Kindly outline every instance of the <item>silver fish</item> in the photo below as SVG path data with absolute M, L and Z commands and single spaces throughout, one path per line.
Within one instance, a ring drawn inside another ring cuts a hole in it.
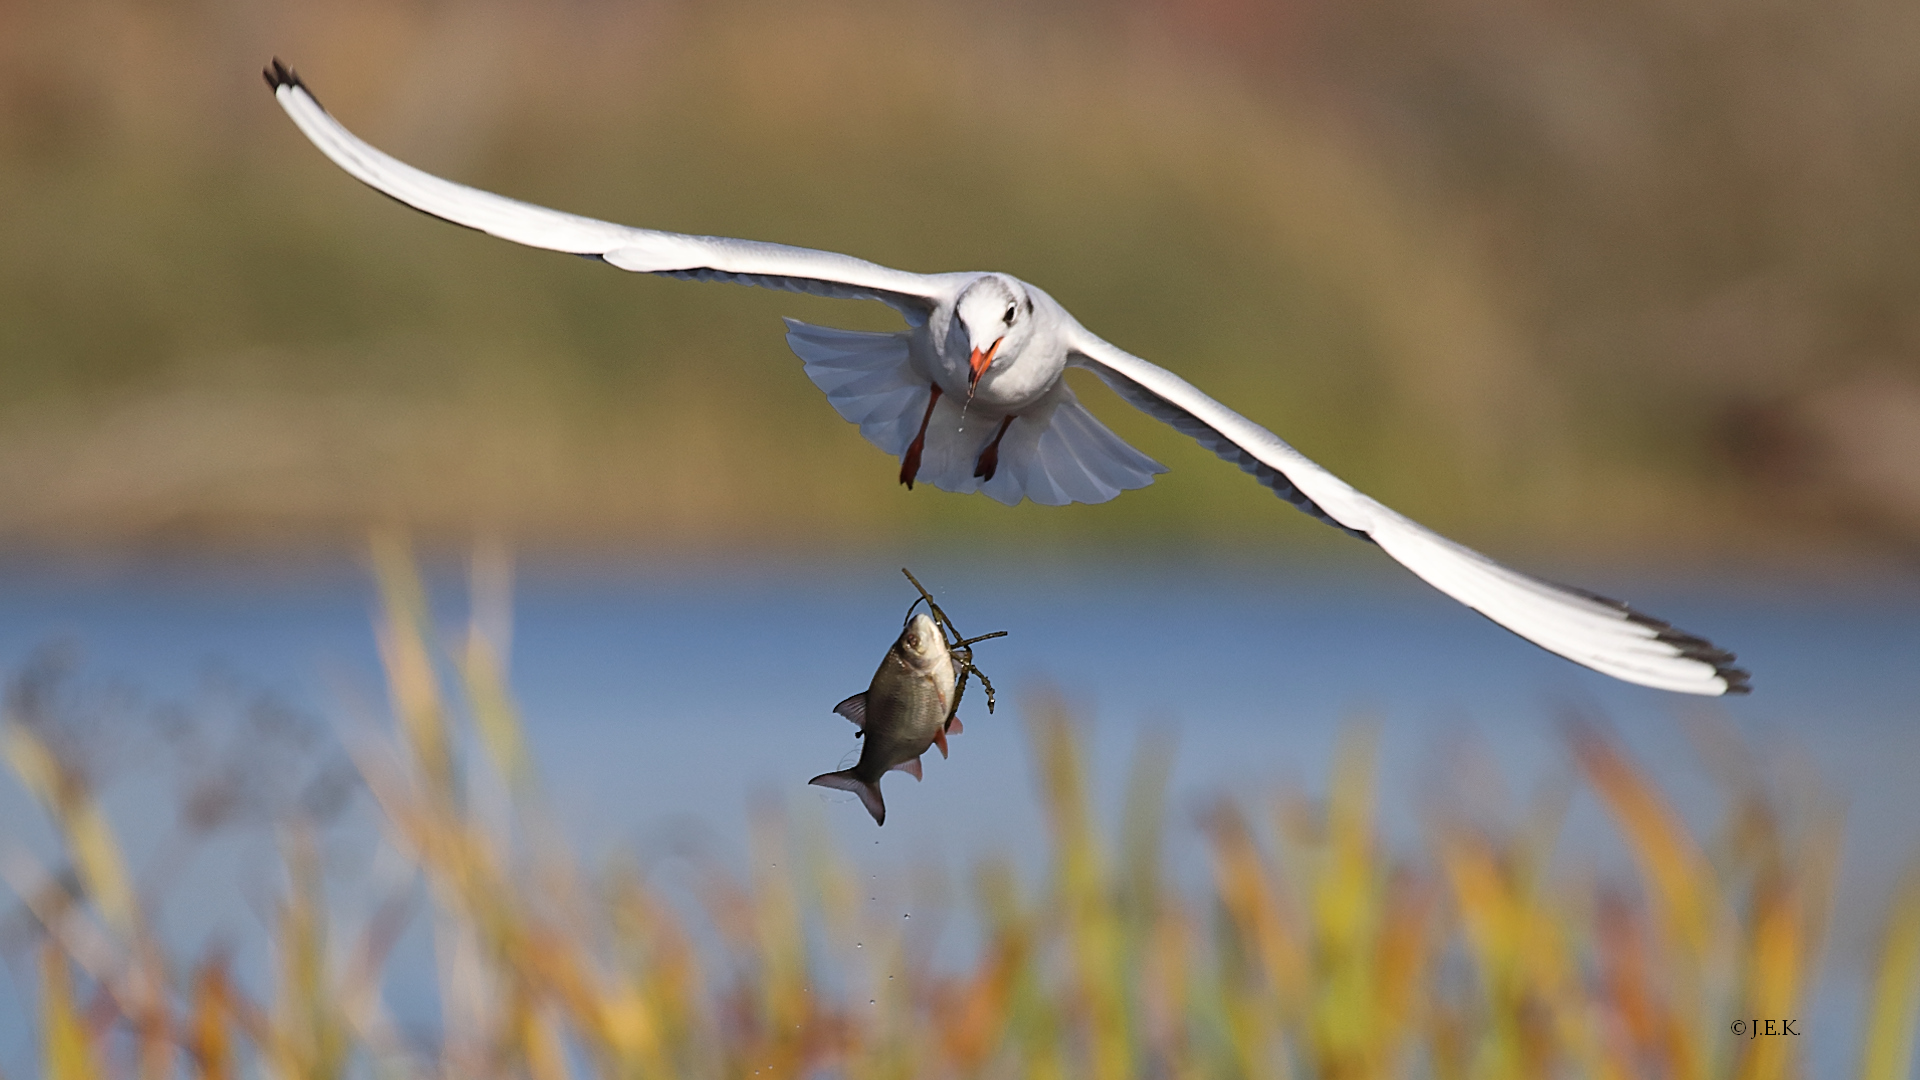
M 886 654 L 867 689 L 840 702 L 833 710 L 858 726 L 865 741 L 858 762 L 851 768 L 814 777 L 809 784 L 855 792 L 878 824 L 884 824 L 886 808 L 879 789 L 880 778 L 891 769 L 907 772 L 919 780 L 922 775 L 920 756 L 938 742 L 944 756 L 949 723 L 957 734 L 960 725 L 954 715 L 958 681 L 949 642 L 939 626 L 925 613 L 915 613 Z
M 919 593 L 921 600 L 926 603 L 932 616 L 945 633 L 950 655 L 957 673 L 958 685 L 946 728 L 935 741 L 944 757 L 949 753 L 944 738 L 945 731 L 960 735 L 963 729 L 957 717 L 958 706 L 964 696 L 968 678 L 979 678 L 987 695 L 987 707 L 990 714 L 994 712 L 996 699 L 994 687 L 985 672 L 974 663 L 971 646 L 980 642 L 1006 636 L 1008 631 L 998 631 L 969 638 L 963 637 L 939 605 L 908 569 L 903 567 L 902 572 Z

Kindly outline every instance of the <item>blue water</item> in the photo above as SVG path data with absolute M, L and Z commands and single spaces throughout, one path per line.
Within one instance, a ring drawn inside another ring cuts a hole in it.
M 1590 575 L 1581 580 L 1736 650 L 1755 676 L 1751 698 L 1711 703 L 1625 685 L 1548 656 L 1384 564 L 1280 568 L 1277 560 L 1195 564 L 1049 561 L 1009 569 L 921 554 L 908 561 L 965 632 L 1011 631 L 976 651 L 1001 693 L 996 716 L 973 687 L 951 760 L 927 759 L 925 783 L 887 778 L 888 825 L 877 830 L 852 796 L 805 787 L 807 777 L 850 763 L 859 743 L 830 706 L 865 686 L 914 594 L 888 556 L 834 564 L 522 567 L 516 590 L 511 674 L 548 797 L 575 843 L 599 858 L 621 851 L 655 864 L 690 836 L 731 862 L 743 861 L 749 806 L 770 798 L 820 821 L 878 883 L 924 863 L 963 893 L 967 867 L 982 853 L 1007 852 L 1031 869 L 1044 853 L 1024 718 L 1044 700 L 1064 700 L 1089 732 L 1096 797 L 1112 811 L 1143 731 L 1174 735 L 1169 853 L 1174 873 L 1194 881 L 1202 871 L 1195 817 L 1220 792 L 1253 797 L 1285 784 L 1322 792 L 1338 738 L 1357 719 L 1378 725 L 1383 825 L 1390 842 L 1414 845 L 1439 792 L 1519 813 L 1536 792 L 1570 776 L 1563 720 L 1575 714 L 1601 719 L 1704 833 L 1726 805 L 1695 744 L 1699 731 L 1723 724 L 1768 759 L 1817 777 L 1848 814 L 1837 927 L 1808 1045 L 1820 1073 L 1844 1067 L 1859 1032 L 1854 1007 L 1882 905 L 1920 832 L 1920 587 L 1911 581 L 1801 587 L 1763 579 L 1643 584 Z M 78 658 L 66 692 L 74 709 L 137 728 L 170 703 L 214 712 L 268 697 L 324 735 L 306 751 L 324 757 L 339 732 L 384 715 L 385 695 L 369 626 L 373 590 L 355 567 L 338 567 L 291 580 L 204 564 L 75 570 L 12 566 L 0 572 L 0 665 L 14 673 L 46 642 L 67 641 Z M 212 941 L 256 949 L 276 882 L 271 830 L 233 830 L 193 853 L 196 870 L 164 888 L 167 933 L 189 947 Z M 102 760 L 110 807 L 142 874 L 157 881 L 176 795 L 158 769 L 163 741 L 129 734 L 125 752 Z M 1588 795 L 1576 794 L 1559 856 L 1566 868 L 1628 873 L 1631 866 Z M 32 955 L 6 945 L 13 979 L 0 987 L 0 1071 L 22 1075 L 33 1058 L 24 1024 Z M 10 833 L 44 852 L 47 836 L 36 812 L 9 780 L 0 782 L 0 815 Z M 448 631 L 464 620 L 463 582 L 453 568 L 432 578 Z M 422 939 L 393 996 L 425 998 L 432 982 Z M 329 869 L 355 881 L 389 872 L 349 843 Z M 371 836 L 363 800 L 346 817 Z

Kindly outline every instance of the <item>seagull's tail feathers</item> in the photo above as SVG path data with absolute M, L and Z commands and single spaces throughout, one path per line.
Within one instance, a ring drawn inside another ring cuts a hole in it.
M 910 332 L 879 333 L 852 331 L 818 326 L 787 318 L 787 342 L 804 363 L 806 374 L 826 395 L 841 417 L 859 426 L 863 436 L 889 455 L 900 457 L 914 437 L 924 413 L 930 385 L 912 372 L 909 362 Z
M 1122 441 L 1081 406 L 1064 382 L 1059 382 L 1039 403 L 1014 417 L 1001 437 L 992 476 L 981 476 L 981 456 L 1000 429 L 1002 418 L 947 394 L 936 403 L 929 426 L 919 477 L 945 490 L 962 493 L 978 491 L 1011 506 L 1026 498 L 1043 505 L 1107 502 L 1124 490 L 1145 487 L 1166 468 Z
M 817 326 L 789 318 L 787 340 L 810 378 L 844 419 L 859 425 L 863 437 L 891 456 L 902 457 L 925 421 L 926 435 L 915 479 L 953 493 L 981 492 L 1011 506 L 1026 498 L 1045 505 L 1105 502 L 1125 490 L 1147 486 L 1165 467 L 1126 444 L 1083 408 L 1063 380 L 1039 402 L 1014 418 L 1001 437 L 992 476 L 981 476 L 981 456 L 998 432 L 1004 416 L 968 402 L 956 394 L 942 395 L 928 414 L 931 386 L 909 363 L 911 332 L 873 333 Z

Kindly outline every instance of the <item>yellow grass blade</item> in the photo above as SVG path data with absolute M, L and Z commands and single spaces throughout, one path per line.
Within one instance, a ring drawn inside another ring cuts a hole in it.
M 69 961 L 55 946 L 49 944 L 41 949 L 41 1044 L 44 1073 L 48 1080 L 98 1080 L 106 1075 L 93 1036 L 88 1030 L 74 997 Z
M 1900 1080 L 1909 1076 L 1914 1056 L 1916 1019 L 1920 1016 L 1920 861 L 1906 871 L 1888 913 L 1875 972 L 1863 1042 L 1860 1080 Z
M 216 960 L 202 966 L 194 981 L 192 1004 L 185 1024 L 186 1046 L 197 1074 L 203 1080 L 229 1080 L 234 1074 L 231 994 L 223 962 Z
M 1312 1056 L 1328 1073 L 1363 1076 L 1373 1074 L 1390 1042 L 1379 1006 L 1373 951 L 1378 924 L 1376 875 L 1382 872 L 1373 849 L 1373 731 L 1349 726 L 1341 741 L 1326 807 L 1325 824 L 1309 868 L 1315 999 L 1308 1044 Z
M 533 778 L 525 747 L 519 713 L 501 677 L 501 663 L 495 650 L 488 640 L 476 633 L 469 636 L 460 668 L 474 723 L 483 747 L 497 770 L 516 790 L 525 790 Z
M 1062 704 L 1051 700 L 1036 711 L 1031 736 L 1039 766 L 1043 797 L 1053 828 L 1055 886 L 1074 967 L 1074 989 L 1086 1027 L 1089 1075 L 1099 1080 L 1129 1076 L 1134 1069 L 1128 1002 L 1122 992 L 1122 932 L 1114 902 L 1114 890 L 1100 852 L 1102 841 L 1092 826 L 1091 809 L 1072 725 Z
M 282 903 L 276 937 L 278 991 L 269 1020 L 271 1041 L 261 1048 L 281 1075 L 323 1080 L 342 1075 L 351 1044 L 336 1007 L 328 954 L 327 917 L 322 900 L 316 853 L 310 836 L 295 830 L 287 835 L 284 847 L 290 883 L 289 893 Z
M 1298 1002 L 1304 995 L 1308 974 L 1307 959 L 1291 925 L 1295 919 L 1270 876 L 1243 815 L 1235 807 L 1222 804 L 1208 818 L 1214 869 L 1214 888 L 1224 910 L 1247 945 L 1268 986 L 1284 1007 Z
M 551 1008 L 525 1008 L 522 1020 L 521 1039 L 529 1080 L 570 1080 L 572 1073 L 567 1061 L 558 1018 Z
M 85 888 L 109 926 L 127 939 L 136 931 L 136 904 L 130 880 L 109 824 L 80 778 L 65 766 L 45 743 L 24 725 L 10 720 L 4 727 L 5 756 L 24 786 L 44 805 L 60 831 Z
M 1609 741 L 1589 727 L 1576 727 L 1571 734 L 1577 762 L 1626 838 L 1672 943 L 1684 948 L 1697 958 L 1705 956 L 1717 899 L 1713 879 L 1698 846 L 1663 798 Z
M 518 711 L 506 684 L 506 664 L 510 643 L 508 638 L 511 616 L 512 568 L 507 553 L 496 545 L 479 545 L 474 552 L 471 571 L 469 628 L 460 667 L 476 730 L 495 768 L 517 790 L 526 790 L 533 778 Z
M 1120 903 L 1130 936 L 1152 933 L 1163 889 L 1162 847 L 1164 842 L 1166 807 L 1166 787 L 1177 749 L 1175 737 L 1168 731 L 1150 731 L 1136 745 L 1123 806 L 1121 833 Z
M 426 783 L 426 790 L 439 799 L 452 799 L 452 745 L 428 644 L 432 633 L 425 592 L 404 540 L 392 533 L 374 533 L 370 546 L 384 607 L 378 640 L 396 716 Z

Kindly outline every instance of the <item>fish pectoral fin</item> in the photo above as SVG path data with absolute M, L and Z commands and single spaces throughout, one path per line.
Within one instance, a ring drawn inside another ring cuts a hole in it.
M 961 735 L 964 731 L 964 727 L 959 717 L 956 715 L 947 720 L 946 733 L 954 735 Z
M 866 701 L 867 693 L 863 691 L 847 698 L 833 707 L 832 711 L 848 719 L 858 727 L 864 729 L 866 721 Z
M 946 740 L 946 730 L 943 728 L 934 735 L 933 743 L 939 750 L 944 760 L 949 756 L 949 750 Z
M 916 756 L 893 766 L 891 771 L 901 771 L 913 776 L 918 781 L 923 779 L 922 768 L 920 758 Z

